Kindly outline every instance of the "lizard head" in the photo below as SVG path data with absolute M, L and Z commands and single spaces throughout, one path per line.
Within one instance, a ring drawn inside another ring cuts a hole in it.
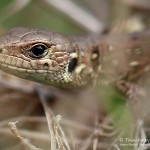
M 0 66 L 1 70 L 19 77 L 21 78 L 30 80 L 42 83 L 59 87 L 77 87 L 83 85 L 87 83 L 90 77 L 90 69 L 85 69 L 87 68 L 85 64 L 86 59 L 81 56 L 79 48 L 76 44 L 72 42 L 67 38 L 59 34 L 37 29 L 19 28 L 14 28 L 0 38 Z

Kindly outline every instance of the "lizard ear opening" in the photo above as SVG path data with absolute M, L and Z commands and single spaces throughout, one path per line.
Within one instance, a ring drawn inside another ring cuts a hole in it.
M 77 58 L 72 58 L 69 63 L 68 67 L 68 71 L 70 74 L 73 70 L 74 72 L 75 67 L 76 69 L 77 63 Z

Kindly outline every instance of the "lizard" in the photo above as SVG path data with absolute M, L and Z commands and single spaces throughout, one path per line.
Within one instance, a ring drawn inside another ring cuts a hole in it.
M 12 29 L 0 37 L 0 69 L 5 72 L 16 76 L 25 79 L 38 82 L 43 84 L 60 88 L 74 89 L 78 88 L 85 87 L 97 84 L 103 84 L 105 85 L 113 83 L 119 83 L 118 86 L 123 92 L 127 93 L 131 90 L 136 88 L 131 83 L 136 83 L 141 78 L 148 74 L 150 70 L 150 41 L 149 43 L 150 35 L 150 30 L 146 31 L 133 33 L 129 33 L 121 35 L 104 35 L 76 36 L 65 36 L 61 34 L 47 31 L 39 29 L 32 29 L 21 27 Z M 141 112 L 136 104 L 135 114 L 140 118 L 139 117 Z M 145 115 L 145 111 L 143 105 L 142 106 L 141 110 L 144 110 Z M 140 103 L 139 105 L 143 104 L 140 97 Z M 133 106 L 135 105 L 135 101 L 131 101 L 131 103 L 134 103 Z M 137 108 L 140 113 L 137 114 Z M 144 106 L 148 106 L 147 103 Z
M 102 81 L 116 82 L 119 80 L 124 79 L 130 82 L 133 82 L 137 80 L 144 74 L 148 73 L 150 69 L 150 41 L 149 43 L 150 35 L 150 31 L 146 31 L 121 35 L 109 35 L 111 36 L 103 35 L 77 36 L 73 37 L 65 36 L 61 34 L 38 29 L 32 29 L 21 27 L 17 27 L 0 36 L 0 69 L 3 71 L 21 78 L 30 80 L 38 82 L 44 84 L 62 88 L 77 88 L 99 82 L 99 79 L 103 79 Z

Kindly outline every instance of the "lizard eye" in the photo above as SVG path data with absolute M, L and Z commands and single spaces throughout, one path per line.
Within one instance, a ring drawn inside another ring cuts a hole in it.
M 47 46 L 42 44 L 37 44 L 39 45 L 34 45 L 29 51 L 29 56 L 33 58 L 40 58 L 44 57 L 47 53 L 48 51 L 48 47 Z

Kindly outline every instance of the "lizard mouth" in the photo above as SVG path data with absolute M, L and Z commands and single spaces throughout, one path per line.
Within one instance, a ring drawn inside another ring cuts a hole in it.
M 49 73 L 53 71 L 58 71 L 60 68 L 60 66 L 52 60 L 48 59 L 44 60 L 27 60 L 21 57 L 14 56 L 10 56 L 6 54 L 0 54 L 0 66 L 1 66 L 3 70 L 12 70 L 21 72 L 34 73 L 45 73 L 49 72 Z M 55 63 L 55 68 L 54 66 Z
M 40 83 L 47 82 L 45 83 L 49 82 L 52 83 L 59 82 L 57 77 L 60 76 L 58 77 L 62 78 L 61 71 L 55 68 L 51 67 L 50 66 L 53 61 L 49 60 L 48 62 L 43 60 L 44 61 L 37 60 L 39 61 L 33 60 L 26 60 L 20 57 L 14 56 L 10 56 L 6 54 L 0 54 L 0 66 L 1 70 L 5 72 L 16 76 L 24 79 L 28 79 L 33 81 L 42 82 Z M 59 65 L 58 67 L 60 67 Z
M 32 62 L 19 57 L 14 56 L 10 56 L 6 54 L 0 54 L 0 66 L 1 70 L 5 72 L 16 76 L 24 79 L 28 79 L 32 81 L 35 81 L 41 83 L 49 83 L 54 84 L 58 82 L 59 82 L 58 77 L 59 75 L 61 78 L 61 72 L 57 71 L 55 72 L 54 70 L 44 69 L 44 67 L 50 68 L 49 67 L 49 65 L 45 63 L 44 62 L 43 69 L 41 68 L 34 69 L 34 68 L 36 65 L 37 64 L 40 68 L 39 64 L 35 63 L 35 66 L 33 66 Z

